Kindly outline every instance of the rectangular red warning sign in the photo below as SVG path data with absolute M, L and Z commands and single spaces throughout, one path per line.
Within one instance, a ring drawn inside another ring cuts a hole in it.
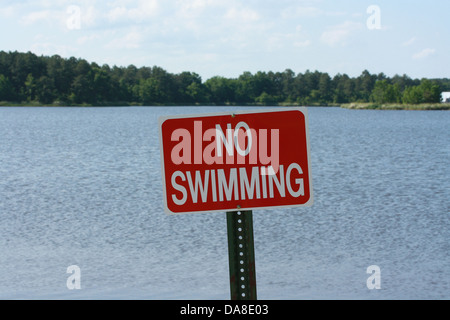
M 309 145 L 308 116 L 306 107 L 268 110 L 172 117 L 163 117 L 159 119 L 164 200 L 166 213 L 175 214 L 223 211 L 221 212 L 251 210 L 278 207 L 311 206 L 313 202 Z

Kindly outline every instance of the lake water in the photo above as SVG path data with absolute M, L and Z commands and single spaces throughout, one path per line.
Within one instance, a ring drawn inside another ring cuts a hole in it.
M 134 108 L 0 108 L 0 299 L 229 299 L 228 254 L 225 213 L 168 216 L 163 212 L 162 185 L 157 120 L 159 116 L 253 109 L 216 107 Z M 313 207 L 255 211 L 254 220 L 258 299 L 450 299 L 450 112 L 390 111 L 359 111 L 334 108 L 309 108 L 312 170 L 315 203 Z M 66 284 L 68 278 L 67 267 L 78 265 L 81 271 L 81 290 L 68 290 Z M 373 265 L 380 267 L 381 290 L 369 290 L 366 283 L 368 278 L 367 268 Z

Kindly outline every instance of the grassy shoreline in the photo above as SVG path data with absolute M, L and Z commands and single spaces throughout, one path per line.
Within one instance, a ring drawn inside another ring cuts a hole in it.
M 411 110 L 424 111 L 441 110 L 439 111 L 446 110 L 450 110 L 450 104 L 445 104 L 441 103 L 437 104 L 389 104 L 362 103 L 361 103 L 351 103 L 347 104 L 341 104 L 341 108 L 356 110 Z
M 68 104 L 60 102 L 56 102 L 51 104 L 43 104 L 36 102 L 12 102 L 0 101 L 0 107 L 127 107 L 140 106 L 145 107 L 160 106 L 187 106 L 185 107 L 194 106 L 248 106 L 271 107 L 276 106 L 281 107 L 302 106 L 294 103 L 282 103 L 271 105 L 267 105 L 255 103 L 251 104 L 247 103 L 237 104 L 169 104 L 148 105 L 122 102 L 122 103 L 89 104 Z M 450 110 L 450 103 L 445 104 L 441 103 L 437 104 L 420 104 L 416 105 L 410 104 L 386 104 L 364 103 L 349 103 L 343 104 L 326 105 L 314 104 L 307 107 L 337 107 L 354 110 L 401 110 L 434 111 Z
M 166 107 L 189 107 L 204 106 L 208 107 L 213 106 L 246 107 L 244 106 L 255 107 L 302 107 L 303 105 L 295 103 L 261 104 L 263 103 L 193 103 L 195 104 L 184 103 L 148 104 L 122 102 L 94 104 L 89 104 L 85 103 L 81 104 L 77 104 L 57 102 L 49 104 L 43 104 L 35 101 L 29 102 L 14 102 L 0 101 L 0 107 Z M 334 104 L 335 105 L 312 104 L 307 107 L 340 107 L 340 105 Z

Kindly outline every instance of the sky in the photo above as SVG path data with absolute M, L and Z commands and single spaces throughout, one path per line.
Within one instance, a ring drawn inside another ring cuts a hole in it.
M 413 78 L 450 78 L 450 0 L 370 0 L 204 0 L 119 0 L 109 1 L 87 0 L 0 0 L 0 50 L 7 51 L 32 52 L 39 55 L 82 58 L 100 65 L 135 66 L 158 66 L 174 74 L 186 71 L 195 72 L 205 80 L 217 75 L 234 79 L 244 72 L 272 71 L 276 72 L 290 69 L 296 73 L 304 73 L 306 70 L 358 76 L 365 70 L 375 74 L 383 73 L 389 76 L 405 74 Z

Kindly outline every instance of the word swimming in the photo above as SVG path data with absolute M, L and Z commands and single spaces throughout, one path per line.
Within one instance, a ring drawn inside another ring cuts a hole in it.
M 271 171 L 274 173 L 273 167 L 253 167 L 250 172 L 245 168 L 237 168 L 212 170 L 189 172 L 175 171 L 171 178 L 171 183 L 173 187 L 179 194 L 172 194 L 172 200 L 176 205 L 181 206 L 185 204 L 189 199 L 195 204 L 200 202 L 206 203 L 212 200 L 212 202 L 218 202 L 250 199 L 267 199 L 275 197 L 275 188 L 280 198 L 285 198 L 288 194 L 295 198 L 305 195 L 304 180 L 301 176 L 304 172 L 299 164 L 293 163 L 285 169 L 284 165 L 280 165 L 277 174 L 267 174 Z

